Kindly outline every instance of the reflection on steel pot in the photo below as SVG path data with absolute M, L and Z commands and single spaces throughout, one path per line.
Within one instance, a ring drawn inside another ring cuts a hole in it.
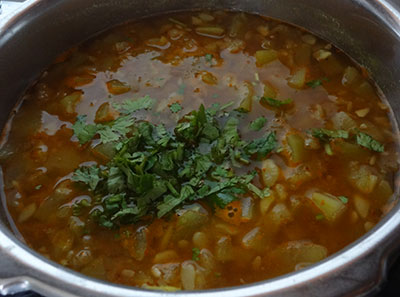
M 242 1 L 228 0 L 198 1 L 158 0 L 153 2 L 124 0 L 95 0 L 91 1 L 69 0 L 29 0 L 21 5 L 13 15 L 9 14 L 0 19 L 0 94 L 1 102 L 0 124 L 3 128 L 10 113 L 23 92 L 53 59 L 64 50 L 111 26 L 129 20 L 171 11 L 201 9 L 232 9 L 269 16 L 301 26 L 331 42 L 344 51 L 369 70 L 395 112 L 394 118 L 398 121 L 400 108 L 398 101 L 400 90 L 397 85 L 400 80 L 400 56 L 400 13 L 397 6 L 388 1 L 352 0 L 319 1 L 315 0 L 250 0 Z M 400 224 L 399 206 L 395 205 L 392 210 L 379 224 L 363 237 L 342 251 L 309 268 L 274 279 L 244 286 L 196 292 L 166 293 L 114 285 L 80 275 L 48 260 L 31 250 L 22 243 L 3 205 L 0 212 L 0 293 L 5 294 L 31 289 L 48 296 L 163 296 L 171 294 L 185 296 L 281 296 L 344 296 L 367 295 L 375 290 L 385 277 L 386 267 L 399 244 L 400 234 L 397 230 Z

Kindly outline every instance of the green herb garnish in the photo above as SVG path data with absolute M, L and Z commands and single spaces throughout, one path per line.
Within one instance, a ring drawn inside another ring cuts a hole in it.
M 173 103 L 172 103 L 169 108 L 170 108 L 171 112 L 176 113 L 182 110 L 183 109 L 181 105 L 177 102 Z
M 348 202 L 348 198 L 345 196 L 338 196 L 338 197 L 341 201 L 342 203 L 347 204 Z
M 293 100 L 289 98 L 285 100 L 279 100 L 267 97 L 261 97 L 261 102 L 267 103 L 269 105 L 276 108 L 280 108 L 280 107 L 291 104 L 293 101 Z
M 102 145 L 111 146 L 112 151 L 108 164 L 97 166 L 83 166 L 77 169 L 72 177 L 73 181 L 86 184 L 96 201 L 91 215 L 93 219 L 106 228 L 115 228 L 123 224 L 133 224 L 145 217 L 163 217 L 179 206 L 201 199 L 213 206 L 222 208 L 246 193 L 252 193 L 257 197 L 263 198 L 268 195 L 268 189 L 259 189 L 251 183 L 257 172 L 243 168 L 249 164 L 251 159 L 263 159 L 277 147 L 275 132 L 265 133 L 262 137 L 247 141 L 243 140 L 239 132 L 239 119 L 244 116 L 234 111 L 228 112 L 224 110 L 233 104 L 230 102 L 222 106 L 215 104 L 206 109 L 202 104 L 199 109 L 186 114 L 172 130 L 166 130 L 163 124 L 156 125 L 146 121 L 135 120 L 132 115 L 125 114 L 113 121 L 105 124 L 87 125 L 84 117 L 78 118 L 74 126 L 74 133 L 82 144 L 99 137 Z M 242 174 L 235 173 L 236 168 L 241 168 Z
M 258 117 L 258 118 L 251 122 L 249 126 L 250 130 L 257 131 L 261 130 L 263 128 L 267 121 L 265 117 Z
M 322 214 L 317 214 L 315 217 L 315 219 L 320 221 L 321 220 L 325 219 L 325 216 Z
M 314 89 L 315 88 L 322 85 L 323 83 L 323 81 L 328 81 L 328 79 L 326 78 L 320 78 L 322 79 L 318 79 L 307 82 L 306 85 Z
M 321 128 L 317 128 L 319 129 L 312 129 L 311 133 L 313 137 L 315 137 L 321 140 L 321 141 L 328 142 L 332 139 L 335 138 L 341 138 L 346 139 L 349 137 L 349 133 L 347 131 L 343 130 L 332 130 Z
M 196 248 L 192 248 L 192 260 L 195 261 L 199 261 L 200 249 L 195 247 Z
M 359 132 L 356 137 L 357 144 L 364 147 L 376 152 L 384 152 L 384 145 L 379 142 L 371 137 L 371 136 L 365 133 L 361 132 Z
M 206 61 L 206 62 L 211 63 L 213 59 L 213 55 L 211 54 L 205 54 L 204 57 Z

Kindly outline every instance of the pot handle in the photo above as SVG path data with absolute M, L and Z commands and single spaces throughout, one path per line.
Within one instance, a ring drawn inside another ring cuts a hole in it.
M 21 275 L 20 271 L 23 271 L 19 266 L 18 262 L 10 255 L 4 249 L 0 249 L 0 296 L 11 294 L 14 294 L 26 291 L 30 289 L 30 283 L 23 277 Z

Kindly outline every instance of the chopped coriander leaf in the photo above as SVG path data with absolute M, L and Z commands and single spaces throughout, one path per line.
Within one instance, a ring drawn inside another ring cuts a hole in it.
M 257 131 L 261 130 L 263 128 L 267 121 L 265 117 L 258 117 L 258 118 L 251 122 L 249 126 L 250 130 Z
M 316 220 L 321 220 L 325 219 L 325 216 L 322 214 L 317 214 L 315 217 Z
M 206 62 L 211 63 L 213 58 L 213 55 L 211 54 L 205 54 L 205 57 L 204 55 Z
M 81 115 L 77 117 L 76 121 L 73 125 L 72 127 L 74 132 L 74 134 L 78 139 L 80 144 L 84 144 L 89 141 L 94 137 L 97 132 L 98 129 L 96 125 L 90 125 L 86 124 L 86 120 L 87 116 L 85 115 Z
M 338 196 L 338 197 L 341 201 L 342 203 L 347 204 L 348 202 L 348 198 L 345 196 Z
M 323 81 L 328 81 L 328 79 L 326 78 L 320 78 L 322 79 L 318 79 L 307 82 L 306 85 L 314 89 L 315 88 L 322 85 L 323 83 Z
M 151 96 L 146 95 L 145 96 L 134 100 L 127 100 L 120 104 L 115 103 L 114 102 L 113 107 L 122 113 L 126 114 L 130 114 L 138 110 L 143 109 L 151 109 L 155 102 L 155 100 L 150 97 Z
M 91 167 L 81 167 L 75 171 L 71 179 L 73 181 L 77 182 L 81 182 L 87 184 L 91 190 L 95 190 L 101 178 L 100 177 L 100 170 L 98 167 L 94 166 L 89 166 Z
M 317 138 L 321 140 L 322 141 L 327 142 L 334 138 L 341 138 L 345 139 L 349 138 L 349 134 L 347 131 L 343 130 L 330 130 L 322 128 L 317 128 L 319 129 L 312 129 L 311 132 L 312 136 Z
M 334 155 L 332 148 L 330 144 L 331 143 L 325 143 L 324 145 L 324 149 L 327 155 L 332 156 Z
M 277 108 L 279 108 L 283 106 L 291 104 L 293 101 L 293 100 L 289 98 L 285 100 L 279 100 L 267 97 L 261 97 L 261 102 L 266 103 L 271 106 Z
M 172 103 L 169 108 L 170 108 L 171 112 L 176 113 L 182 110 L 183 109 L 181 105 L 177 102 L 173 103 Z
M 40 184 L 36 186 L 35 189 L 36 190 L 40 190 L 42 187 L 42 185 Z
M 364 147 L 376 152 L 384 152 L 384 145 L 379 142 L 371 137 L 371 136 L 365 133 L 361 132 L 359 132 L 356 137 L 357 144 Z
M 72 181 L 85 183 L 95 196 L 101 198 L 96 203 L 102 206 L 91 212 L 92 219 L 105 228 L 117 228 L 122 225 L 137 223 L 141 218 L 155 216 L 160 218 L 188 202 L 203 199 L 214 206 L 222 208 L 246 193 L 253 193 L 258 197 L 263 198 L 269 195 L 268 188 L 260 190 L 251 183 L 257 173 L 253 171 L 239 175 L 232 169 L 248 165 L 252 157 L 264 158 L 275 149 L 277 142 L 275 132 L 270 132 L 249 142 L 242 139 L 239 129 L 240 125 L 240 117 L 234 112 L 223 111 L 233 103 L 229 102 L 223 106 L 216 104 L 207 109 L 202 105 L 179 120 L 172 132 L 167 131 L 163 124 L 155 125 L 146 121 L 137 121 L 129 115 L 123 115 L 110 123 L 96 125 L 96 132 L 103 143 L 112 143 L 114 152 L 111 156 L 108 164 L 99 166 L 86 166 L 76 169 Z M 85 125 L 81 123 L 81 128 L 85 130 Z
M 195 247 L 196 248 L 192 248 L 192 260 L 195 261 L 199 261 L 200 249 Z
M 246 151 L 250 154 L 256 154 L 258 159 L 260 159 L 264 158 L 270 153 L 274 150 L 275 150 L 277 145 L 277 141 L 275 132 L 272 132 L 267 135 L 261 138 L 251 141 L 246 147 Z

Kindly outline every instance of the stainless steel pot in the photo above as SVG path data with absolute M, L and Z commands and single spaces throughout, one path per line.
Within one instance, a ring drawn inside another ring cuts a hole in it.
M 0 17 L 0 127 L 4 127 L 6 120 L 23 92 L 38 76 L 43 69 L 62 51 L 102 30 L 128 20 L 170 11 L 197 9 L 234 9 L 274 17 L 304 27 L 339 47 L 368 69 L 393 108 L 398 123 L 400 119 L 400 8 L 395 1 L 373 0 L 161 0 L 148 1 L 141 0 L 27 0 L 13 14 Z M 370 232 L 346 248 L 312 267 L 274 279 L 240 287 L 192 292 L 170 293 L 150 291 L 115 285 L 81 275 L 48 260 L 24 245 L 11 230 L 4 204 L 0 211 L 0 294 L 6 294 L 30 289 L 47 296 L 108 296 L 155 297 L 175 295 L 212 297 L 277 296 L 283 297 L 306 296 L 365 296 L 377 291 L 386 275 L 388 265 L 400 244 L 400 203 Z

